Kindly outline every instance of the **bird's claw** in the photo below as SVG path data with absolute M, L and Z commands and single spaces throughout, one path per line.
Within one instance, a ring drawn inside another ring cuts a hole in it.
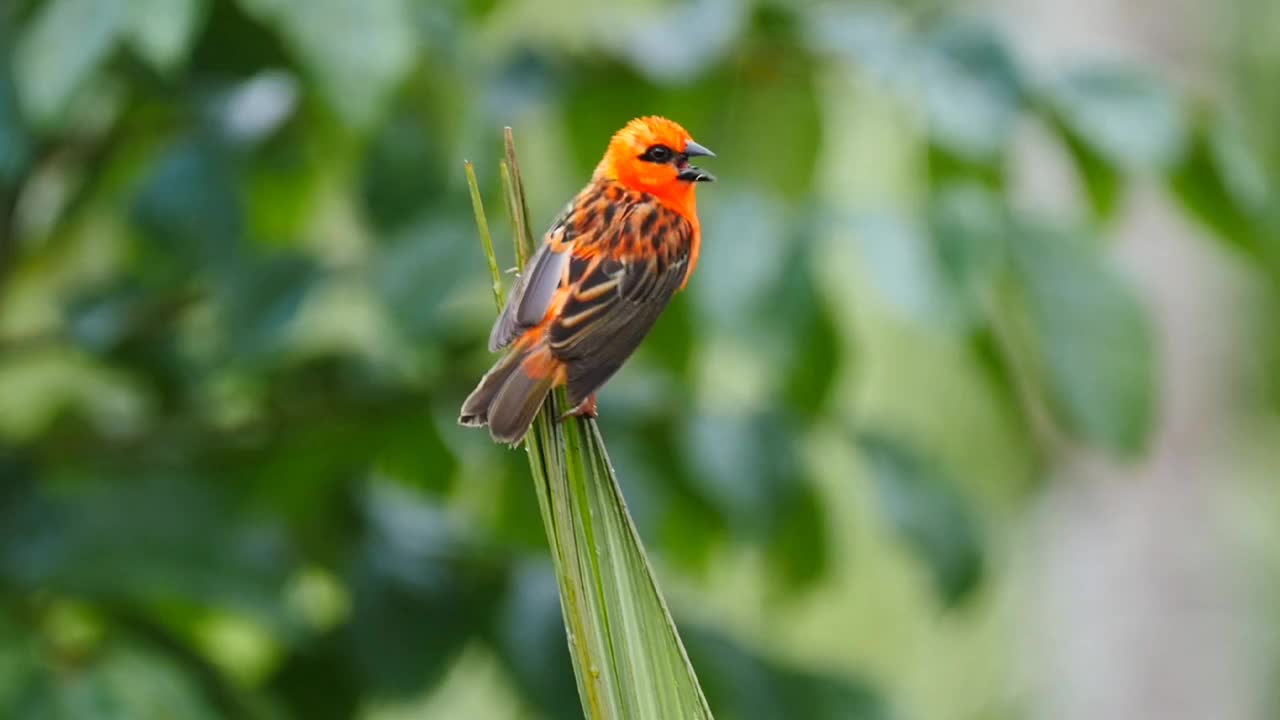
M 561 422 L 571 417 L 584 417 L 593 419 L 598 417 L 596 399 L 595 395 L 591 395 L 577 405 L 561 415 L 558 419 Z

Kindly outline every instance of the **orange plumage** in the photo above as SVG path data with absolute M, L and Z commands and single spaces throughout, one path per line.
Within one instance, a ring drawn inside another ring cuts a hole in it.
M 491 333 L 489 345 L 492 352 L 511 345 L 512 350 L 487 373 L 462 406 L 460 423 L 472 426 L 488 426 L 495 441 L 516 444 L 523 438 L 548 392 L 555 387 L 566 384 L 574 414 L 595 416 L 595 393 L 616 372 L 644 338 L 674 293 L 685 286 L 697 263 L 701 238 L 695 198 L 695 183 L 714 180 L 710 174 L 689 164 L 689 157 L 714 156 L 676 123 L 658 116 L 634 119 L 613 137 L 592 178 L 553 223 L 542 244 L 521 275 Z

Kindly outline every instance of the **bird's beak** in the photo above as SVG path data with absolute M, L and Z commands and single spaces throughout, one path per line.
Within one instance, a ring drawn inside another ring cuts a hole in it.
M 692 140 L 688 140 L 686 144 L 684 154 L 689 157 L 697 157 L 702 156 L 711 157 L 715 157 L 715 153 L 707 148 Z
M 680 169 L 677 175 L 677 179 L 690 182 L 710 182 L 716 180 L 713 175 L 692 165 L 687 165 Z M 685 146 L 684 153 L 685 157 L 715 157 L 715 153 L 694 141 L 688 140 Z

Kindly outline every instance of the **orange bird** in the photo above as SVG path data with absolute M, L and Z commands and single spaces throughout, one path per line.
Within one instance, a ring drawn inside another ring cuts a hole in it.
M 596 393 L 639 345 L 675 292 L 687 284 L 699 256 L 700 226 L 696 213 L 695 184 L 714 180 L 712 175 L 688 163 L 691 157 L 715 155 L 694 141 L 679 124 L 659 116 L 634 119 L 614 135 L 590 182 L 558 216 L 515 286 L 491 333 L 488 347 L 493 352 L 510 345 L 512 350 L 490 370 L 463 404 L 459 423 L 469 426 L 488 426 L 495 441 L 514 444 L 522 440 L 550 389 L 566 384 L 573 408 L 564 415 L 596 416 Z

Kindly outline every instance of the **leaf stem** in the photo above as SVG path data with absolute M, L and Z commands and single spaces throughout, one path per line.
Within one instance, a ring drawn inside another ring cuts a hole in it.
M 492 281 L 492 290 L 497 308 L 501 311 L 505 301 L 501 273 L 497 262 L 493 244 L 473 164 L 469 160 L 464 162 L 465 171 L 477 227 L 491 275 Z

